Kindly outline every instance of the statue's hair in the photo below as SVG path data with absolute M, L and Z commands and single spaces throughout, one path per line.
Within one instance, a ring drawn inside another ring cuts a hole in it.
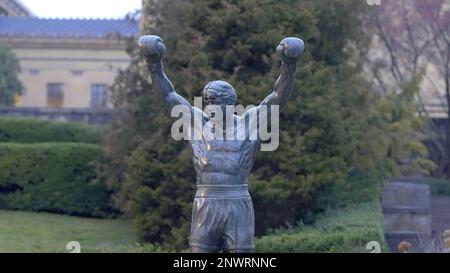
M 205 87 L 203 91 L 203 98 L 205 103 L 208 101 L 213 100 L 221 104 L 223 103 L 227 105 L 235 105 L 237 102 L 237 96 L 234 88 L 228 83 L 224 81 L 219 80 L 213 81 L 208 83 Z

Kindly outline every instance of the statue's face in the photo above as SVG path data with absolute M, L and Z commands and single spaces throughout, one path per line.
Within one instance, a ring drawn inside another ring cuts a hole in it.
M 206 89 L 204 92 L 203 96 L 203 100 L 205 104 L 205 106 L 208 105 L 221 105 L 226 104 L 222 98 L 216 94 L 215 95 L 215 90 L 210 89 Z
M 222 110 L 221 116 L 222 116 L 225 117 L 226 113 L 226 106 L 229 105 L 235 106 L 237 99 L 236 94 L 233 87 L 229 84 L 223 81 L 214 81 L 207 84 L 204 89 L 203 94 L 203 102 L 205 105 L 205 111 L 211 119 L 217 117 L 215 116 L 220 116 L 217 112 Z
M 221 119 L 218 117 L 226 115 L 226 106 L 230 104 L 220 96 L 214 96 L 214 91 L 209 92 L 207 89 L 204 93 L 203 99 L 205 107 L 204 112 L 212 119 L 216 119 L 214 118 Z

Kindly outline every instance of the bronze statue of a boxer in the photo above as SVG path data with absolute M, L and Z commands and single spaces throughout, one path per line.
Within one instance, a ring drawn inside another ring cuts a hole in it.
M 239 130 L 240 126 L 247 126 L 243 138 L 221 138 L 207 137 L 205 131 L 200 131 L 200 137 L 190 140 L 193 153 L 193 163 L 197 176 L 197 190 L 193 205 L 190 239 L 191 252 L 252 252 L 254 248 L 254 211 L 252 201 L 248 189 L 248 177 L 254 162 L 256 153 L 261 143 L 260 139 L 250 138 L 252 128 L 258 128 L 258 120 L 254 118 L 263 107 L 278 106 L 282 107 L 288 100 L 289 96 L 292 91 L 297 63 L 304 50 L 304 43 L 300 38 L 289 37 L 282 40 L 276 50 L 281 58 L 281 73 L 275 84 L 272 92 L 256 107 L 250 109 L 240 116 L 228 112 L 223 116 L 224 120 L 232 120 L 235 126 L 231 127 L 232 134 Z M 207 112 L 193 106 L 176 92 L 172 84 L 164 72 L 162 60 L 165 52 L 165 46 L 161 37 L 150 35 L 139 38 L 139 46 L 148 66 L 150 72 L 153 85 L 157 93 L 162 97 L 169 107 L 182 106 L 186 108 L 189 115 L 199 115 L 203 123 L 209 123 L 213 128 L 212 132 L 220 129 L 224 134 L 231 130 L 224 127 L 225 123 L 214 119 L 214 112 Z M 214 105 L 225 111 L 227 105 L 235 105 L 237 101 L 237 96 L 233 87 L 227 82 L 218 80 L 210 82 L 206 85 L 203 91 L 203 102 L 208 106 Z

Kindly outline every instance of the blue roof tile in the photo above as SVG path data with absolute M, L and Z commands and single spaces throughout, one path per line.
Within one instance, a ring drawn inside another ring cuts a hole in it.
M 138 23 L 123 19 L 46 19 L 31 17 L 8 17 L 0 16 L 0 37 L 39 37 L 44 38 L 48 37 L 67 38 L 106 38 L 111 35 L 119 35 L 127 37 L 137 36 L 139 31 Z

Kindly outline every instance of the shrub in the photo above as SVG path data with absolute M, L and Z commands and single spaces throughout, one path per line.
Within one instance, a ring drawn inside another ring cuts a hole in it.
M 29 144 L 0 143 L 0 209 L 12 209 L 53 212 L 83 216 L 104 216 L 111 211 L 108 206 L 109 198 L 105 184 L 92 182 L 96 177 L 95 166 L 90 163 L 104 153 L 100 146 L 91 144 L 73 143 L 51 143 Z
M 18 77 L 18 73 L 20 72 L 20 65 L 18 60 L 10 48 L 4 44 L 0 43 L 0 105 L 14 105 L 15 97 L 17 95 L 21 95 L 23 90 L 23 86 L 20 81 Z
M 177 153 L 182 143 L 160 137 L 151 139 L 131 155 L 127 178 L 131 187 L 138 187 L 133 192 L 129 202 L 130 210 L 137 228 L 137 236 L 140 241 L 161 244 L 166 248 L 171 247 L 181 250 L 187 246 L 192 207 L 192 201 L 194 196 L 195 178 L 194 171 L 190 162 L 190 153 Z M 169 141 L 174 145 L 163 145 Z M 182 177 L 177 175 L 181 173 L 186 174 Z M 154 147 L 161 148 L 154 151 Z
M 319 198 L 319 202 L 326 207 L 331 206 L 338 206 L 343 207 L 352 206 L 356 204 L 379 201 L 381 197 L 381 189 L 383 185 L 384 177 L 382 174 L 374 172 L 366 172 L 358 170 L 354 170 L 349 172 L 347 179 L 345 181 L 336 184 Z
M 362 203 L 355 207 L 332 211 L 322 215 L 314 225 L 294 228 L 286 230 L 280 230 L 273 234 L 262 237 L 256 240 L 256 252 L 271 253 L 301 253 L 305 252 L 312 253 L 317 252 L 321 253 L 328 252 L 371 252 L 365 248 L 369 241 L 376 241 L 380 242 L 381 250 L 386 252 L 387 248 L 384 238 L 383 225 L 383 218 L 381 208 L 378 202 L 371 202 L 369 203 Z
M 295 224 L 292 215 L 301 214 L 303 217 L 299 220 L 305 224 L 312 224 L 320 214 L 320 213 L 329 209 L 339 207 L 347 207 L 362 203 L 379 201 L 383 177 L 374 173 L 369 173 L 354 170 L 350 172 L 345 179 L 336 180 L 334 184 L 327 187 L 321 186 L 316 189 L 317 194 L 313 195 L 308 194 L 308 189 L 303 187 L 293 188 L 289 187 L 289 183 L 283 180 L 261 181 L 250 181 L 250 187 L 255 209 L 256 223 L 256 235 L 263 235 L 265 231 L 272 228 L 274 222 L 278 223 L 278 227 Z M 307 184 L 299 178 L 297 182 L 301 185 Z
M 425 182 L 430 186 L 430 190 L 432 195 L 445 195 L 450 196 L 450 180 L 445 179 L 441 178 L 425 177 Z
M 31 118 L 3 117 L 0 117 L 0 142 L 36 143 L 41 142 L 79 142 L 99 144 L 101 140 L 101 131 L 96 127 L 89 125 L 79 123 L 63 122 L 54 121 Z

